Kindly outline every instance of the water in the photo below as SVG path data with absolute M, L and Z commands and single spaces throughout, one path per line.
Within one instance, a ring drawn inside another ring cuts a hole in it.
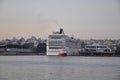
M 0 80 L 120 80 L 120 57 L 90 57 L 72 56 L 63 57 L 51 56 L 0 56 Z

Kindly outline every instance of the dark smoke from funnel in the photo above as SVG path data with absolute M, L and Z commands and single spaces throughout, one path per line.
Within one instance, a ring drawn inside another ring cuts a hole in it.
M 58 32 L 59 32 L 59 34 L 64 34 L 63 28 L 61 26 L 56 19 L 53 19 L 54 18 L 46 17 L 47 16 L 41 15 L 41 14 L 38 14 L 38 21 L 40 23 L 40 25 L 43 25 L 44 27 L 43 27 L 45 32 L 48 32 L 48 35 L 51 32 L 51 30 L 53 30 L 52 32 L 54 32 L 55 28 L 59 28 L 59 31 Z M 53 28 L 54 23 L 55 25 L 57 25 L 57 27 L 56 26 Z M 45 24 L 46 26 L 44 26 Z M 50 26 L 50 27 L 47 26 Z M 51 25 L 52 25 L 52 26 Z M 51 27 L 51 28 L 50 28 Z
M 50 23 L 54 23 L 60 28 L 62 27 L 59 25 L 57 20 L 50 18 L 40 14 L 38 14 L 37 18 L 38 16 L 38 22 L 42 24 L 43 23 L 48 23 L 46 24 Z
M 43 24 L 47 25 L 51 25 L 51 23 L 57 25 L 57 26 L 63 33 L 63 30 L 61 26 L 58 22 L 57 20 L 50 18 L 40 14 L 38 14 L 38 21 L 39 23 L 45 25 Z

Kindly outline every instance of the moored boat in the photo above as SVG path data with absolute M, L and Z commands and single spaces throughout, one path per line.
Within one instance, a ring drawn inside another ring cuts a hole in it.
M 47 45 L 47 55 L 54 55 L 65 56 L 68 55 L 66 56 L 71 55 L 79 55 L 80 44 L 80 40 L 78 39 L 73 38 L 75 37 L 70 37 L 67 35 L 65 35 L 63 29 L 61 28 L 59 32 L 52 32 L 54 33 L 48 36 Z

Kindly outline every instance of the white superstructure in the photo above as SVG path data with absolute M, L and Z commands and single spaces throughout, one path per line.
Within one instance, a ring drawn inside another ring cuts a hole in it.
M 47 45 L 47 55 L 59 55 L 61 53 L 66 53 L 66 55 L 79 55 L 80 43 L 80 41 L 76 39 L 75 39 L 72 37 L 70 37 L 64 34 L 63 29 L 60 29 L 60 32 L 52 32 L 54 33 L 48 36 Z

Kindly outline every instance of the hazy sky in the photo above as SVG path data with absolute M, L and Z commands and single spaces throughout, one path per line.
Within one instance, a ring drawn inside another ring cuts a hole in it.
M 72 35 L 73 33 L 75 37 L 82 39 L 92 39 L 90 38 L 97 39 L 120 39 L 120 1 L 118 0 L 0 0 L 0 40 L 2 39 L 16 37 L 18 38 L 23 37 L 27 38 L 33 36 L 40 37 L 45 39 L 50 34 L 54 31 L 59 30 L 57 23 L 64 29 L 64 32 L 68 35 Z

